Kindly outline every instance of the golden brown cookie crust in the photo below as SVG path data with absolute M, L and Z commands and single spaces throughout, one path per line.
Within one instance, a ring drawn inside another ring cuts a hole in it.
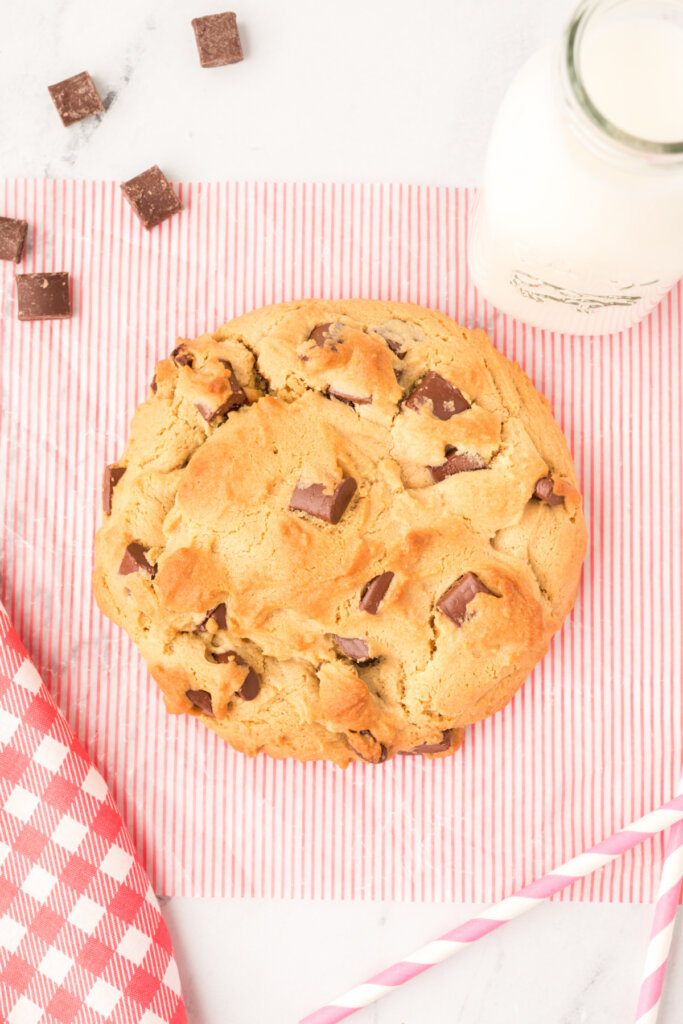
M 439 313 L 404 303 L 310 300 L 273 306 L 247 314 L 194 341 L 180 340 L 172 356 L 158 364 L 150 394 L 135 412 L 127 445 L 109 481 L 109 505 L 96 540 L 95 595 L 102 610 L 133 637 L 163 693 L 169 712 L 195 714 L 239 751 L 275 756 L 380 763 L 403 751 L 442 757 L 460 745 L 464 727 L 504 707 L 538 661 L 575 601 L 586 544 L 586 530 L 571 454 L 546 400 L 520 369 L 496 351 L 483 331 L 467 331 Z M 365 596 L 370 582 L 386 574 L 381 587 Z

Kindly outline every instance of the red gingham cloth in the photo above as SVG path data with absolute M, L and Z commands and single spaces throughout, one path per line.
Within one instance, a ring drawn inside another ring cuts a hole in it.
M 107 786 L 50 697 L 0 604 L 0 1020 L 12 1024 L 185 1024 L 186 1018 L 170 937 L 147 877 Z

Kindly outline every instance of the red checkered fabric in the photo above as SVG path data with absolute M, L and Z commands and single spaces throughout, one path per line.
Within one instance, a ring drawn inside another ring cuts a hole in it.
M 0 1019 L 11 1024 L 90 1024 L 103 1021 L 122 1024 L 185 1024 L 186 1018 L 171 942 L 154 894 L 107 786 L 57 709 L 0 605 Z

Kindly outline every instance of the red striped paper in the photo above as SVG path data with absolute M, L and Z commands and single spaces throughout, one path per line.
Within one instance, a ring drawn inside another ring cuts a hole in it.
M 222 183 L 181 186 L 184 213 L 145 233 L 113 183 L 10 181 L 0 184 L 0 215 L 26 217 L 31 227 L 23 271 L 70 270 L 75 284 L 73 321 L 18 323 L 11 263 L 0 264 L 2 299 L 0 454 L 1 595 L 32 658 L 113 791 L 158 892 L 178 894 L 495 901 L 671 797 L 681 765 L 681 627 L 682 325 L 680 288 L 641 327 L 624 336 L 582 339 L 549 334 L 498 316 L 468 282 L 464 248 L 473 194 L 450 188 Z M 304 296 L 391 298 L 432 305 L 468 325 L 486 326 L 498 346 L 521 364 L 550 399 L 574 451 L 592 533 L 579 605 L 542 664 L 505 712 L 468 731 L 463 750 L 447 760 L 397 759 L 383 766 L 355 765 L 350 769 L 243 758 L 193 721 L 168 718 L 135 650 L 122 632 L 102 618 L 91 600 L 92 534 L 100 516 L 100 472 L 122 449 L 132 410 L 145 395 L 155 362 L 172 348 L 178 335 L 191 337 L 249 308 Z M 637 900 L 652 898 L 661 864 L 662 841 L 638 849 L 571 892 L 574 898 Z

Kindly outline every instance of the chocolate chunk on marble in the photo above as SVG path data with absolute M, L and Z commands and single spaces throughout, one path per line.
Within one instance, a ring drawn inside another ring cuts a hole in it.
M 195 632 L 199 633 L 207 631 L 207 625 L 211 619 L 215 623 L 217 628 L 227 630 L 227 607 L 225 603 L 220 603 L 208 612 L 200 624 L 196 627 Z
M 363 588 L 359 605 L 359 609 L 373 615 L 377 614 L 380 605 L 387 592 L 395 574 L 389 570 L 371 579 Z
M 175 193 L 171 184 L 157 165 L 153 166 L 121 185 L 125 197 L 146 229 L 150 230 L 181 210 L 183 205 Z
M 338 524 L 350 502 L 357 488 L 356 482 L 353 478 L 347 477 L 342 480 L 332 492 L 328 492 L 322 484 L 314 484 L 307 486 L 302 486 L 301 481 L 297 484 L 290 500 L 289 509 L 295 511 L 300 511 L 334 525 Z
M 429 469 L 433 479 L 436 482 L 440 482 L 452 475 L 464 472 L 486 469 L 486 464 L 477 456 L 470 455 L 466 453 L 460 453 L 454 450 L 447 457 L 445 462 L 438 466 L 430 466 Z
M 211 422 L 216 418 L 227 414 L 232 410 L 247 404 L 248 400 L 247 395 L 239 384 L 230 363 L 225 360 L 219 360 L 227 370 L 226 377 L 229 390 L 226 398 L 216 409 L 212 409 L 202 403 L 197 403 L 196 408 L 207 422 Z
M 211 694 L 207 691 L 202 689 L 188 689 L 185 695 L 189 699 L 193 706 L 203 713 L 211 717 L 215 717 L 213 710 Z
M 243 53 L 236 21 L 236 16 L 234 12 L 224 12 L 197 18 L 192 20 L 200 62 L 202 68 L 214 68 L 239 62 L 243 60 Z
M 149 575 L 153 578 L 157 569 L 147 559 L 146 554 L 148 549 L 144 548 L 139 542 L 132 542 L 127 547 L 118 571 L 118 575 L 128 575 L 135 572 L 141 571 Z
M 74 123 L 95 114 L 104 112 L 104 108 L 93 82 L 88 72 L 85 71 L 53 85 L 48 86 L 48 90 L 64 126 L 69 126 Z
M 113 464 L 106 467 L 104 472 L 102 494 L 103 500 L 103 510 L 106 515 L 111 515 L 113 492 L 115 487 L 126 471 L 126 467 L 123 467 Z
M 419 413 L 429 402 L 431 404 L 433 415 L 439 419 L 445 421 L 469 408 L 470 404 L 457 388 L 434 371 L 430 371 L 405 401 L 405 406 Z
M 467 606 L 479 592 L 495 596 L 476 574 L 469 572 L 458 579 L 441 597 L 437 602 L 437 608 L 457 626 L 461 626 L 467 616 Z
M 37 273 L 16 275 L 17 288 L 18 320 L 27 321 L 70 318 L 72 316 L 69 283 L 69 275 L 66 271 L 42 274 Z
M 231 661 L 240 666 L 245 667 L 249 670 L 241 687 L 237 692 L 238 696 L 247 701 L 251 701 L 257 697 L 260 690 L 261 683 L 260 678 L 253 668 L 239 655 L 234 651 L 229 651 L 218 654 L 213 654 L 212 657 L 215 662 L 219 664 L 227 664 Z
M 28 222 L 24 220 L 0 217 L 0 259 L 19 263 L 23 255 L 28 229 Z
M 358 638 L 347 638 L 339 636 L 335 634 L 329 634 L 336 648 L 344 655 L 354 661 L 361 664 L 370 660 L 369 646 L 365 640 Z
M 534 490 L 534 496 L 550 506 L 556 506 L 564 503 L 564 496 L 555 494 L 552 479 L 549 475 L 541 478 L 536 482 Z

